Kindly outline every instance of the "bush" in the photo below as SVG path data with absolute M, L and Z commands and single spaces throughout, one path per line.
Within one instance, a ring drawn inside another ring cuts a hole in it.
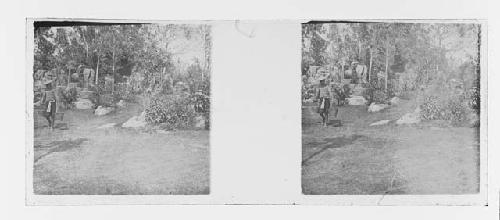
M 72 104 L 73 102 L 77 101 L 78 95 L 77 89 L 75 88 L 72 88 L 68 89 L 62 90 L 62 99 L 63 105 L 69 108 Z
M 430 120 L 436 120 L 443 119 L 444 117 L 442 108 L 443 107 L 438 104 L 438 98 L 435 96 L 429 96 L 424 99 L 423 105 L 422 103 L 420 107 L 421 111 L 421 116 L 423 119 Z
M 210 116 L 210 97 L 206 95 L 202 94 L 195 94 L 191 96 L 190 101 L 191 101 L 190 105 L 195 107 L 194 108 L 194 112 L 198 114 L 202 114 L 205 120 L 205 128 L 209 130 Z
M 449 120 L 455 123 L 461 123 L 467 120 L 467 107 L 461 99 L 452 99 L 448 101 L 448 102 L 445 109 L 445 114 L 446 120 Z
M 113 94 L 114 101 L 117 102 L 121 100 L 127 101 L 131 101 L 134 99 L 134 95 L 132 89 L 132 87 L 122 83 L 117 83 L 119 84 L 115 84 L 115 90 Z
M 302 101 L 306 101 L 314 99 L 316 94 L 316 90 L 312 84 L 308 83 L 308 81 L 306 77 L 304 77 L 302 81 L 301 93 Z
M 190 104 L 194 106 L 194 109 L 196 113 L 207 114 L 209 114 L 210 110 L 210 101 L 209 97 L 201 94 L 195 94 L 190 97 Z
M 171 128 L 184 128 L 191 127 L 193 123 L 196 114 L 190 104 L 190 98 L 186 97 L 177 96 L 171 95 L 159 95 L 152 98 L 147 106 L 145 110 L 145 119 L 147 123 L 154 124 L 164 124 Z
M 456 124 L 461 123 L 467 120 L 467 116 L 470 110 L 466 104 L 465 104 L 463 96 L 457 95 L 452 96 L 440 98 L 436 96 L 429 96 L 425 98 L 423 104 L 420 106 L 421 110 L 421 118 L 428 120 L 447 120 L 452 122 Z
M 474 87 L 470 89 L 469 90 L 467 94 L 468 103 L 469 107 L 475 111 L 475 113 L 479 114 L 480 110 L 480 91 L 479 87 Z
M 399 77 L 396 81 L 394 86 L 396 95 L 398 95 L 402 92 L 415 90 L 417 87 L 417 77 L 418 75 L 413 72 L 403 72 L 405 73 L 401 73 Z
M 115 101 L 115 97 L 110 93 L 101 93 L 97 99 L 95 103 L 97 103 L 96 107 L 97 106 L 101 106 L 110 107 L 114 106 Z
M 363 91 L 362 96 L 368 101 L 367 105 L 369 105 L 372 103 L 386 103 L 388 98 L 387 94 L 385 93 L 384 89 L 380 84 L 375 81 L 372 82 L 368 84 L 367 83 L 367 88 Z
M 451 122 L 456 125 L 460 125 L 464 122 L 471 123 L 472 119 L 479 115 L 479 99 L 480 99 L 478 86 L 467 89 L 463 87 L 463 81 L 455 80 L 451 80 L 436 80 L 427 86 L 424 91 L 424 102 L 420 105 L 421 109 L 421 118 L 429 120 L 446 120 Z
M 346 99 L 352 95 L 352 93 L 351 89 L 348 84 L 344 84 L 342 87 L 336 86 L 333 87 L 333 90 L 335 98 L 338 102 L 338 105 L 341 106 L 345 104 L 346 103 Z

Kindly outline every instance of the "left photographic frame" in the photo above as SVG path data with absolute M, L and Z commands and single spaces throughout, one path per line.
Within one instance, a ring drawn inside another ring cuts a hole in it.
M 210 23 L 198 22 L 161 22 L 48 19 L 27 19 L 26 48 L 26 93 L 27 203 L 37 204 L 33 198 L 39 196 L 44 198 L 55 195 L 208 195 L 210 191 L 210 91 L 212 39 Z

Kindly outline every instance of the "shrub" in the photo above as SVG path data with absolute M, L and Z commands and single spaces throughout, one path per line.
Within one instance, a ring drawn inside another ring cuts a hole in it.
M 41 91 L 34 91 L 34 101 L 35 103 L 40 101 L 41 100 L 43 96 L 43 92 Z
M 115 97 L 110 93 L 101 93 L 97 99 L 97 101 L 93 103 L 97 103 L 96 107 L 97 106 L 103 106 L 110 107 L 114 106 L 115 101 Z
M 68 89 L 62 90 L 61 95 L 62 93 L 62 99 L 63 105 L 69 108 L 72 104 L 72 103 L 76 101 L 78 97 L 78 93 L 76 88 L 72 88 Z
M 362 96 L 366 99 L 368 103 L 366 104 L 370 105 L 372 103 L 386 103 L 388 97 L 384 90 L 384 89 L 380 84 L 375 81 L 371 82 L 372 83 L 367 84 L 367 88 L 363 91 Z
M 115 85 L 115 90 L 113 94 L 114 101 L 117 102 L 121 100 L 130 101 L 132 101 L 134 97 L 133 90 L 132 92 L 132 87 L 127 85 L 127 84 L 120 83 Z
M 198 114 L 202 114 L 205 120 L 205 128 L 209 130 L 210 116 L 210 100 L 209 96 L 202 94 L 195 94 L 190 97 L 191 102 L 190 105 L 194 107 L 194 111 Z
M 429 96 L 425 98 L 423 104 L 420 106 L 421 110 L 421 118 L 428 120 L 447 120 L 457 124 L 461 123 L 467 120 L 467 116 L 470 110 L 464 101 L 464 97 L 459 95 L 451 95 L 453 96 L 445 97 Z
M 446 120 L 449 120 L 455 123 L 460 123 L 464 122 L 467 118 L 467 106 L 465 105 L 464 104 L 463 100 L 455 98 L 456 99 L 451 99 L 449 100 L 445 109 L 445 114 Z
M 315 89 L 311 86 L 307 85 L 303 85 L 302 88 L 302 99 L 303 101 L 308 100 L 312 98 L 314 98 L 315 94 Z
M 397 93 L 407 91 L 411 91 L 416 89 L 417 87 L 417 77 L 418 75 L 413 72 L 403 72 L 405 73 L 401 73 L 398 79 L 396 80 L 395 85 L 395 92 Z
M 470 89 L 469 90 L 467 94 L 468 104 L 471 109 L 475 111 L 475 113 L 479 113 L 480 111 L 480 91 L 479 87 L 474 87 Z
M 338 86 L 333 86 L 333 91 L 335 99 L 337 99 L 338 103 L 338 105 L 342 106 L 343 105 L 346 103 L 346 99 L 352 95 L 352 93 L 351 89 L 348 84 L 344 84 L 342 87 Z
M 196 113 L 206 114 L 210 112 L 210 101 L 209 97 L 202 94 L 196 94 L 191 96 L 190 101 L 191 102 L 190 104 L 194 106 L 194 109 Z
M 157 95 L 151 99 L 145 110 L 145 119 L 147 123 L 154 124 L 164 124 L 171 128 L 186 128 L 192 126 L 195 117 L 195 113 L 193 108 L 191 108 L 190 101 L 188 97 L 177 96 L 171 95 Z
M 438 103 L 438 98 L 435 96 L 429 96 L 424 99 L 423 105 L 422 103 L 420 107 L 421 111 L 421 116 L 423 119 L 430 120 L 436 120 L 441 119 L 445 116 L 443 115 L 442 114 L 442 108 Z

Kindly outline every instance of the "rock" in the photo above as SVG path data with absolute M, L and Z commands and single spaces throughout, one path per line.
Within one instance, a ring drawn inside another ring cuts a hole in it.
M 304 102 L 307 103 L 313 103 L 314 100 L 311 98 L 307 99 L 305 99 Z
M 205 119 L 202 115 L 198 115 L 200 116 L 196 116 L 194 119 L 196 129 L 197 128 L 204 128 L 205 126 Z
M 389 102 L 391 106 L 392 105 L 398 105 L 400 103 L 400 99 L 398 97 L 394 97 L 392 98 L 391 98 Z
M 107 123 L 109 124 L 105 124 L 98 127 L 98 129 L 112 128 L 113 127 L 117 124 L 115 123 Z
M 79 99 L 75 102 L 74 103 L 76 109 L 92 109 L 93 107 L 93 102 L 88 99 L 77 98 Z
M 126 107 L 126 102 L 124 100 L 120 100 L 116 105 L 117 107 L 122 108 Z
M 402 116 L 400 119 L 396 121 L 396 124 L 400 125 L 401 124 L 413 124 L 420 123 L 420 113 L 419 115 L 420 110 L 418 107 L 413 113 L 408 113 Z M 418 109 L 418 112 L 417 110 Z
M 110 107 L 104 107 L 100 106 L 94 111 L 95 115 L 100 116 L 106 115 L 114 111 L 114 108 Z
M 145 112 L 142 112 L 141 115 L 137 116 L 134 116 L 129 119 L 129 120 L 124 123 L 123 123 L 122 127 L 128 127 L 132 128 L 143 127 L 146 125 L 145 116 Z
M 171 132 L 170 131 L 162 130 L 156 130 L 156 133 L 163 134 L 170 134 Z
M 369 112 L 377 112 L 382 110 L 388 107 L 390 107 L 386 104 L 377 104 L 373 103 L 369 106 L 368 111 Z
M 360 96 L 351 96 L 350 98 L 346 98 L 348 105 L 365 105 L 366 103 L 366 99 L 364 97 Z
M 390 121 L 391 120 L 382 120 L 375 122 L 369 125 L 370 126 L 376 126 L 388 124 Z

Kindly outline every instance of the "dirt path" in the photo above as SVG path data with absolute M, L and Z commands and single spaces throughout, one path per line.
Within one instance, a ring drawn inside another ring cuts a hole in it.
M 137 115 L 140 111 L 139 106 L 132 106 L 124 110 L 110 115 L 99 117 L 93 115 L 91 111 L 70 111 L 66 113 L 64 123 L 60 123 L 60 127 L 66 129 L 57 129 L 53 132 L 49 132 L 47 128 L 42 126 L 35 129 L 35 140 L 34 191 L 38 194 L 209 194 L 209 154 L 208 131 L 180 131 L 165 133 L 148 133 L 133 129 L 117 127 L 102 129 L 97 129 L 98 126 L 108 123 L 122 123 L 133 115 Z
M 473 128 L 441 127 L 425 122 L 416 126 L 406 125 L 399 126 L 393 123 L 372 128 L 369 124 L 382 119 L 394 120 L 413 108 L 413 104 L 408 103 L 391 110 L 375 113 L 366 113 L 366 107 L 360 106 L 349 106 L 341 108 L 340 115 L 344 126 L 323 128 L 319 124 L 320 119 L 312 107 L 303 108 L 303 137 L 302 186 L 304 194 L 465 194 L 478 192 L 479 180 L 479 171 L 477 167 L 479 159 L 478 138 L 477 130 Z

